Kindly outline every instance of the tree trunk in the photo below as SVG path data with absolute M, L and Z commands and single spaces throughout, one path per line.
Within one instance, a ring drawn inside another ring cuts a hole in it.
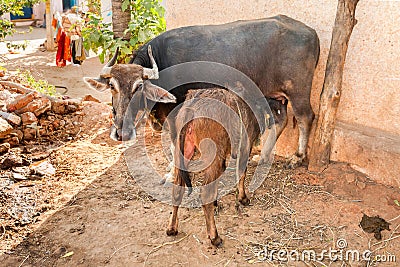
M 46 6 L 45 10 L 46 14 L 45 20 L 46 26 L 46 47 L 45 47 L 47 51 L 54 51 L 55 49 L 53 33 L 52 20 L 52 10 L 51 5 L 52 1 L 50 0 L 46 0 Z
M 310 155 L 309 170 L 320 172 L 324 170 L 329 163 L 331 151 L 331 142 L 335 125 L 336 115 L 340 99 L 342 88 L 343 71 L 348 47 L 348 44 L 353 28 L 357 22 L 355 18 L 355 12 L 357 4 L 359 0 L 338 0 L 338 5 L 329 54 L 328 57 L 323 88 L 320 98 L 319 116 L 314 137 L 314 143 L 312 147 Z
M 131 18 L 131 14 L 129 8 L 127 10 L 123 11 L 122 10 L 122 0 L 112 0 L 112 20 L 113 30 L 115 38 L 120 38 L 129 39 L 130 37 L 124 35 L 124 31 L 128 28 L 128 22 L 129 24 Z

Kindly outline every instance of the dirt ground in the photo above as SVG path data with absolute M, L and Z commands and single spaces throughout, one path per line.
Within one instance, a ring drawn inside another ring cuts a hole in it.
M 321 174 L 309 173 L 305 166 L 292 170 L 284 168 L 284 159 L 277 157 L 262 186 L 250 196 L 251 204 L 247 207 L 236 206 L 234 193 L 224 196 L 219 202 L 216 212 L 216 223 L 218 231 L 224 242 L 221 248 L 212 247 L 206 235 L 205 221 L 201 208 L 181 208 L 179 212 L 179 234 L 175 237 L 168 237 L 165 233 L 167 222 L 172 208 L 148 195 L 136 181 L 153 178 L 149 159 L 138 142 L 128 149 L 108 138 L 109 109 L 105 104 L 87 103 L 84 108 L 84 127 L 78 136 L 72 140 L 52 147 L 51 162 L 57 167 L 55 176 L 50 179 L 35 182 L 35 186 L 25 186 L 24 182 L 10 184 L 10 190 L 24 190 L 33 195 L 38 188 L 43 199 L 36 198 L 39 208 L 46 206 L 31 224 L 22 226 L 1 220 L 0 229 L 0 243 L 1 247 L 0 266 L 242 266 L 399 266 L 394 260 L 400 261 L 400 190 L 377 184 L 364 175 L 352 169 L 346 163 L 334 163 Z M 9 60 L 8 66 L 31 66 L 52 83 L 68 87 L 68 93 L 75 97 L 94 92 L 83 85 L 82 76 L 96 76 L 101 66 L 95 58 L 85 61 L 82 66 L 69 66 L 59 69 L 54 64 L 54 52 L 35 51 Z M 160 135 L 152 132 L 147 128 L 147 151 L 153 164 L 163 174 L 167 164 L 161 149 Z M 378 215 L 390 223 L 390 231 L 382 230 L 382 240 L 377 240 L 372 233 L 365 233 L 359 225 L 364 213 L 369 216 Z M 315 251 L 317 257 L 311 260 L 305 259 L 286 261 L 284 254 L 277 254 L 279 250 L 301 253 Z M 360 253 L 360 259 L 346 259 L 347 252 L 356 250 Z M 362 259 L 362 253 L 367 250 L 371 251 L 373 260 L 369 262 Z M 252 175 L 256 163 L 250 160 L 248 176 Z M 49 149 L 50 144 L 43 144 L 43 150 Z M 335 257 L 327 257 L 330 250 Z M 108 95 L 99 94 L 104 97 L 106 102 Z M 156 183 L 153 188 L 162 187 Z

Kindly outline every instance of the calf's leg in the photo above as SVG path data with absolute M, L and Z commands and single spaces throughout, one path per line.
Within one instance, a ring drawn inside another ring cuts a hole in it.
M 216 179 L 223 173 L 224 169 L 224 165 L 223 160 L 217 157 L 214 161 L 204 172 L 204 183 L 201 192 L 201 199 L 203 204 L 202 206 L 205 217 L 207 229 L 207 233 L 209 238 L 214 246 L 218 247 L 222 245 L 222 240 L 219 236 L 216 228 L 214 214 L 214 203 L 217 198 L 217 184 Z
M 182 200 L 185 189 L 184 188 L 184 184 L 182 179 L 175 179 L 174 184 L 172 190 L 172 199 L 173 209 L 166 232 L 168 236 L 178 235 L 178 209 L 180 204 Z
M 166 233 L 170 236 L 171 235 L 177 235 L 178 231 L 178 208 L 181 203 L 185 189 L 185 183 L 182 175 L 187 175 L 187 169 L 189 161 L 193 156 L 195 147 L 193 136 L 193 132 L 191 130 L 190 133 L 183 137 L 184 138 L 183 155 L 181 154 L 181 150 L 180 146 L 175 146 L 175 175 L 174 184 L 172 190 L 172 200 L 173 210 Z M 181 144 L 179 138 L 177 144 Z

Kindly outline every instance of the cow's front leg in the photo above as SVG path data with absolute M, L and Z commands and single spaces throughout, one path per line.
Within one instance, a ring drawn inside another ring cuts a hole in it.
M 272 153 L 271 153 L 273 150 L 277 140 L 281 134 L 286 125 L 287 119 L 284 124 L 274 124 L 271 128 L 271 129 L 265 131 L 261 137 L 261 141 L 263 144 L 261 152 L 261 158 L 259 164 L 268 163 L 272 162 Z
M 280 136 L 286 126 L 288 121 L 287 114 L 287 101 L 283 99 L 283 102 L 270 102 L 274 105 L 270 107 L 273 115 L 274 120 L 273 121 L 273 125 L 266 129 L 262 135 L 261 139 L 262 145 L 260 164 L 272 162 L 272 152 L 277 140 Z

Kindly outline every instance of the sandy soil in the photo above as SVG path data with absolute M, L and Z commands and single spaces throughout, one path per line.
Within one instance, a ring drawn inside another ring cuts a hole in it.
M 165 233 L 171 207 L 156 200 L 143 191 L 136 181 L 153 177 L 148 158 L 138 143 L 128 149 L 124 155 L 120 144 L 110 141 L 106 129 L 110 126 L 106 108 L 92 105 L 86 109 L 86 127 L 79 138 L 68 143 L 53 153 L 52 162 L 58 162 L 56 177 L 63 190 L 50 194 L 50 199 L 57 198 L 57 204 L 43 214 L 22 238 L 20 244 L 0 256 L 0 266 L 223 266 L 399 266 L 396 262 L 370 262 L 327 257 L 309 261 L 280 261 L 275 253 L 275 259 L 271 261 L 263 252 L 283 249 L 287 251 L 295 250 L 299 253 L 310 250 L 320 253 L 324 250 L 337 249 L 346 255 L 346 251 L 358 250 L 360 254 L 367 249 L 373 251 L 373 255 L 388 259 L 394 254 L 400 262 L 400 208 L 395 202 L 400 199 L 400 190 L 377 184 L 343 163 L 334 163 L 322 174 L 309 173 L 304 166 L 293 170 L 285 169 L 283 159 L 277 158 L 272 168 L 261 187 L 251 197 L 251 206 L 236 208 L 234 193 L 220 199 L 216 213 L 216 224 L 224 243 L 220 249 L 212 247 L 206 235 L 204 216 L 200 208 L 191 209 L 185 208 L 179 209 L 180 231 L 177 237 L 168 237 Z M 69 88 L 68 94 L 80 96 L 92 91 L 80 82 L 83 75 L 96 75 L 101 67 L 95 59 L 90 59 L 80 67 L 70 65 L 61 69 L 52 65 L 55 53 L 45 52 L 36 52 L 10 61 L 7 65 L 12 66 L 31 64 L 52 83 L 61 83 Z M 378 215 L 391 223 L 389 231 L 382 231 L 382 240 L 376 240 L 373 234 L 365 232 L 358 226 L 364 213 L 370 216 Z M 147 131 L 147 143 L 151 161 L 162 175 L 167 164 L 161 149 L 160 135 Z M 7 229 L 0 227 L 0 240 L 7 238 Z M 249 177 L 254 170 L 255 162 L 250 161 Z M 128 156 L 130 169 L 126 164 Z

